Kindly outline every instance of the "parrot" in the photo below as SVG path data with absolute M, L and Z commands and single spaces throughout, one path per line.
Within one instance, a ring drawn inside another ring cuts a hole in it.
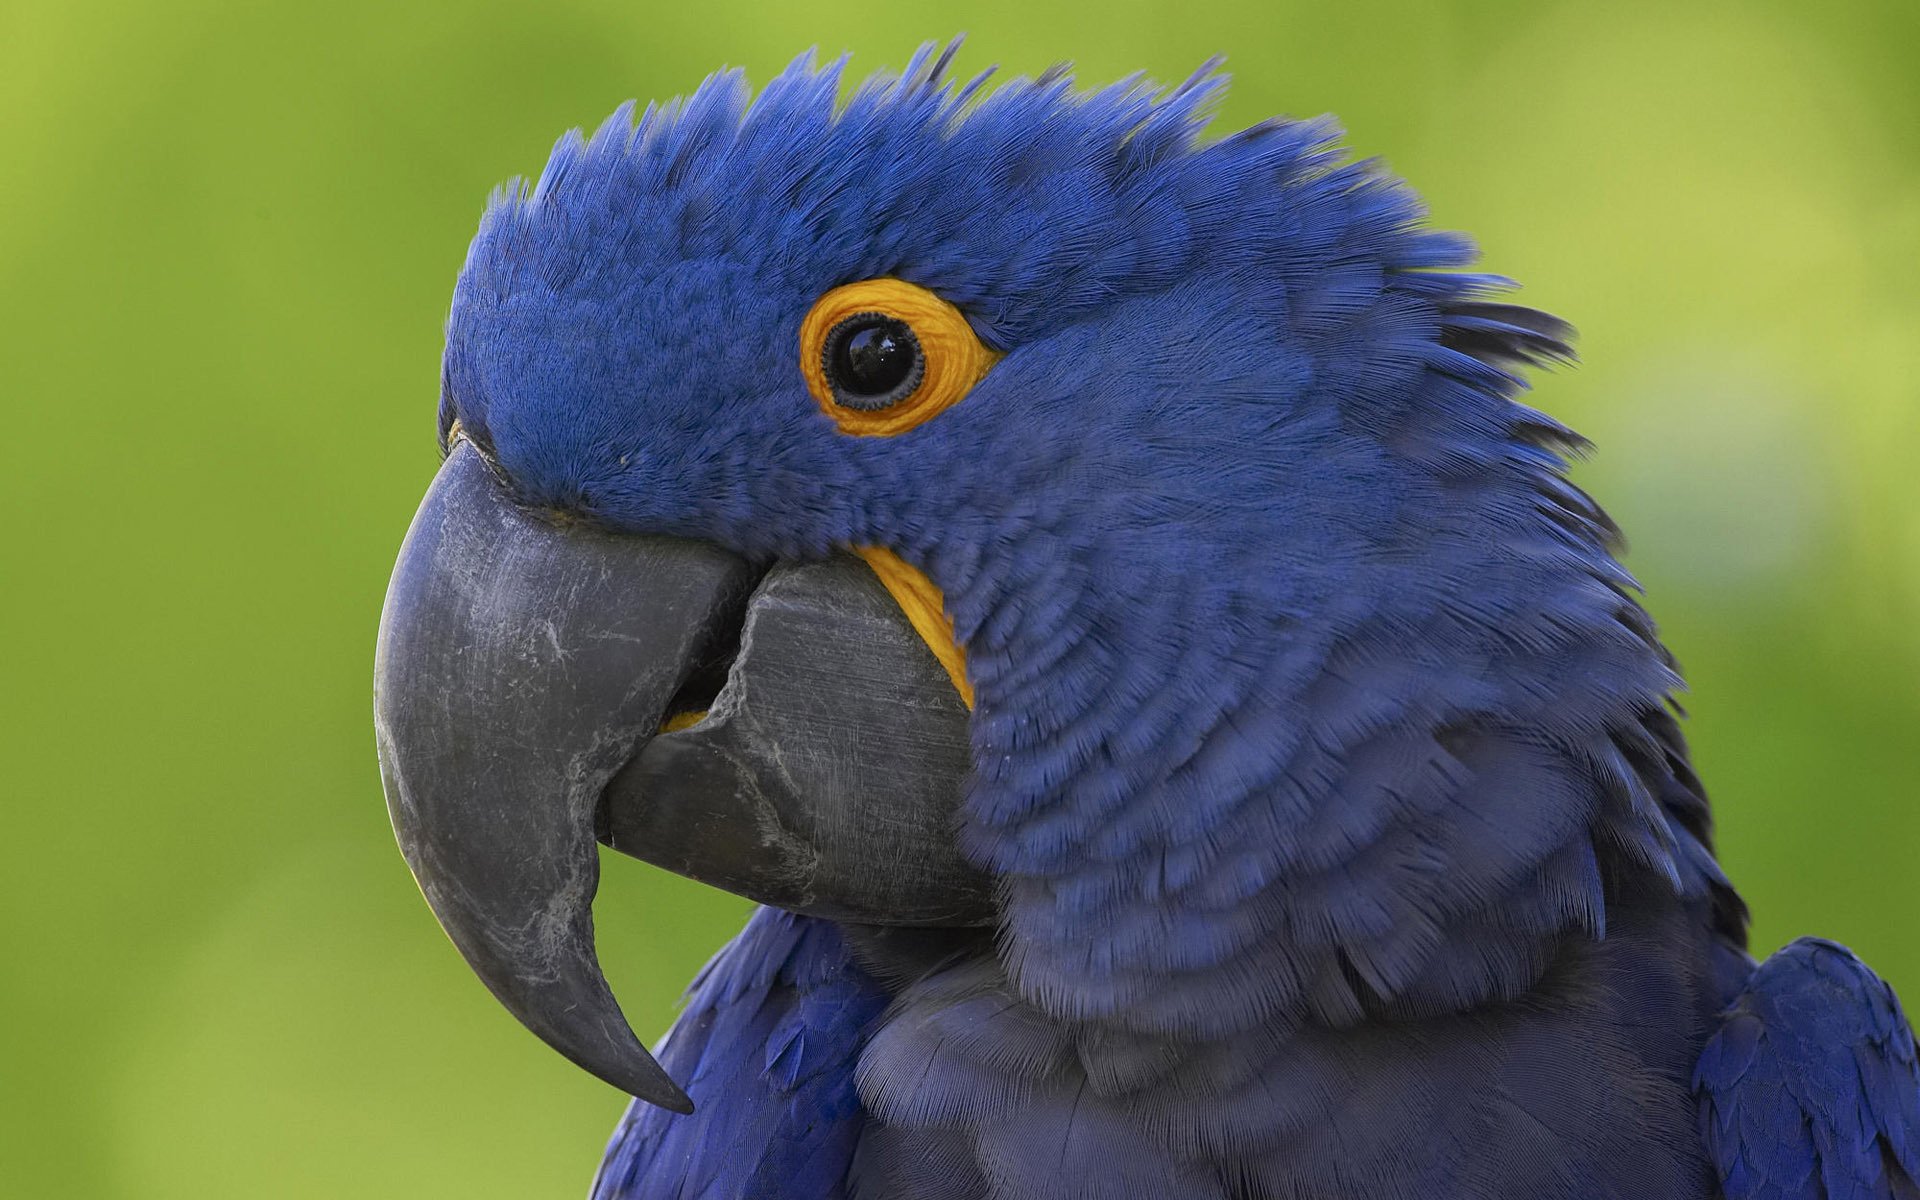
M 495 190 L 459 274 L 447 319 L 437 415 L 441 462 L 398 553 L 375 650 L 375 733 L 389 813 L 404 857 L 444 931 L 497 1000 L 549 1046 L 630 1098 L 591 1185 L 595 1200 L 1131 1200 L 1915 1200 L 1920 1197 L 1920 1075 L 1911 1028 L 1891 988 L 1840 943 L 1805 937 L 1760 962 L 1747 951 L 1748 911 L 1715 858 L 1711 810 L 1682 733 L 1681 676 L 1624 566 L 1620 530 L 1568 473 L 1587 443 L 1526 399 L 1531 375 L 1573 362 L 1570 325 L 1525 305 L 1380 162 L 1352 158 L 1330 119 L 1273 118 L 1224 136 L 1209 131 L 1228 79 L 1216 59 L 1172 88 L 1136 76 L 1084 89 L 1065 65 L 1014 80 L 955 74 L 951 42 L 843 89 L 847 61 L 805 54 L 759 89 L 723 70 L 685 97 L 563 136 L 538 178 Z M 592 919 L 602 846 L 756 902 L 743 930 L 699 973 L 661 1044 L 642 1046 L 602 974 Z

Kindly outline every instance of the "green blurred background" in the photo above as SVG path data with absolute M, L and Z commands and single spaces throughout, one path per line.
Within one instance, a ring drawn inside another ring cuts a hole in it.
M 452 281 L 490 185 L 540 167 L 553 138 L 633 97 L 669 97 L 728 62 L 763 80 L 806 45 L 854 49 L 856 72 L 899 64 L 918 41 L 971 31 L 960 65 L 1028 73 L 1070 57 L 1090 83 L 1138 69 L 1170 81 L 1222 50 L 1236 79 L 1220 124 L 1330 111 L 1425 193 L 1439 223 L 1479 235 L 1490 267 L 1528 282 L 1525 298 L 1581 325 L 1586 365 L 1548 380 L 1538 400 L 1601 444 L 1582 476 L 1635 537 L 1630 560 L 1694 682 L 1692 733 L 1722 821 L 1724 860 L 1756 909 L 1759 948 L 1811 931 L 1847 940 L 1920 1004 L 1916 719 L 1920 717 L 1920 402 L 1920 8 L 1910 1 L 1742 5 L 1187 0 L 1064 8 L 1031 0 L 926 4 L 368 3 L 0 3 L 0 696 L 6 857 L 0 892 L 0 1191 L 60 1197 L 580 1196 L 621 1100 L 522 1032 L 475 982 L 435 928 L 390 840 L 372 751 L 369 677 L 376 617 L 392 554 L 431 472 L 440 330 Z M 612 864 L 600 909 L 610 974 L 643 1036 L 665 1028 L 680 986 L 741 919 L 744 904 L 624 860 Z

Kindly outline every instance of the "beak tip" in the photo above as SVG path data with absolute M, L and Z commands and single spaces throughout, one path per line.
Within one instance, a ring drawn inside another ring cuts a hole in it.
M 591 1070 L 595 1075 L 630 1097 L 681 1115 L 691 1115 L 695 1110 L 695 1105 L 687 1093 L 675 1082 L 652 1056 L 644 1053 L 640 1059 L 620 1064 L 618 1069 L 609 1071 Z
M 674 1086 L 669 1095 L 649 1101 L 659 1106 L 681 1115 L 692 1115 L 695 1111 L 695 1105 L 682 1089 Z

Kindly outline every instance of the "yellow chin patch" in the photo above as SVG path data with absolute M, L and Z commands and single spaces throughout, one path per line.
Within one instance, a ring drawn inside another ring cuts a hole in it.
M 952 621 L 945 612 L 943 593 L 924 573 L 904 561 L 891 551 L 877 547 L 852 547 L 853 551 L 867 563 L 905 614 L 911 624 L 945 670 L 959 695 L 970 711 L 974 705 L 973 689 L 965 676 L 965 651 L 957 644 Z
M 663 719 L 658 732 L 663 734 L 676 732 L 694 727 L 706 718 L 708 714 L 706 710 L 698 710 L 673 714 Z

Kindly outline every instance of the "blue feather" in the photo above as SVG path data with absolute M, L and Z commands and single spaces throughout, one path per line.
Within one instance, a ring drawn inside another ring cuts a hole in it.
M 886 1004 L 882 988 L 853 962 L 838 929 L 830 923 L 761 907 L 738 936 L 703 970 L 690 989 L 687 1009 L 664 1043 L 660 1060 L 696 1101 L 696 1113 L 684 1118 L 635 1100 L 613 1136 L 591 1193 L 595 1200 L 681 1200 L 802 1197 L 806 1200 L 835 1200 L 843 1196 L 849 1164 L 867 1118 L 853 1084 L 853 1071 L 868 1028 Z
M 1913 1200 L 1920 1195 L 1920 1071 L 1912 1030 L 1891 990 L 1842 945 L 1805 937 L 1780 950 L 1754 971 L 1702 1052 L 1694 1075 L 1702 1136 L 1725 1182 L 1727 1200 Z

